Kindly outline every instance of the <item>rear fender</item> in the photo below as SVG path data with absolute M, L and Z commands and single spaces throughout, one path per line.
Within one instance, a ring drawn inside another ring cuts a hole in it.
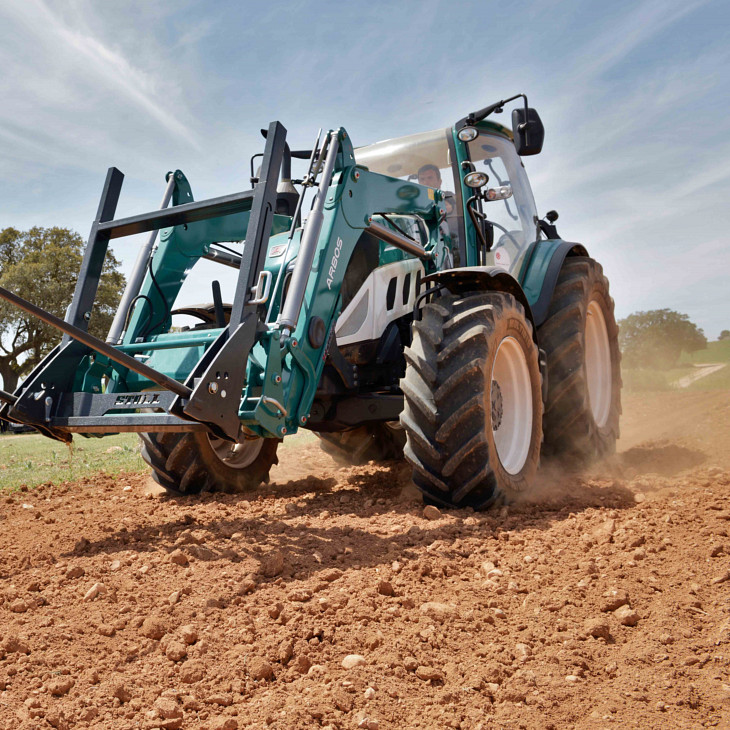
M 569 256 L 588 256 L 588 252 L 582 244 L 569 242 L 557 239 L 538 241 L 527 255 L 527 263 L 523 273 L 520 277 L 523 290 L 531 307 L 533 318 L 533 323 L 537 328 L 546 320 L 555 287 L 565 258 Z

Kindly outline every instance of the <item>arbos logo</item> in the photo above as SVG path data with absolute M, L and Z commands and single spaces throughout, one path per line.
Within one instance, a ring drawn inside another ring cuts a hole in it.
M 335 272 L 337 268 L 343 243 L 342 239 L 338 237 L 330 264 L 328 273 L 328 277 L 326 281 L 327 285 L 330 290 L 332 285 Z

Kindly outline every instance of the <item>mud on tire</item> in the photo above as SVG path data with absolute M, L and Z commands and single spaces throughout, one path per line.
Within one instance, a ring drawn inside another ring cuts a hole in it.
M 528 488 L 538 466 L 542 434 L 542 399 L 537 347 L 533 339 L 531 323 L 526 319 L 523 307 L 510 294 L 489 292 L 467 295 L 463 297 L 447 296 L 423 307 L 420 321 L 413 322 L 413 344 L 405 350 L 406 374 L 400 384 L 406 399 L 401 421 L 407 435 L 405 455 L 413 468 L 413 479 L 428 501 L 451 506 L 483 509 L 501 500 L 511 500 Z
M 564 263 L 551 302 L 547 319 L 538 331 L 540 346 L 546 352 L 548 373 L 548 392 L 544 420 L 544 453 L 546 457 L 573 466 L 585 466 L 591 462 L 614 453 L 619 431 L 621 377 L 618 331 L 614 315 L 614 304 L 609 294 L 609 285 L 600 265 L 592 259 L 585 257 L 568 257 Z
M 370 461 L 382 461 L 403 458 L 403 450 L 406 439 L 405 433 L 399 423 L 375 423 L 340 432 L 316 432 L 322 449 L 339 463 L 343 465 L 357 465 L 364 464 Z
M 152 477 L 169 492 L 178 495 L 187 495 L 210 491 L 237 493 L 253 489 L 268 479 L 271 466 L 278 463 L 276 452 L 280 439 L 257 439 L 253 441 L 242 441 L 235 445 L 202 432 L 187 433 L 140 433 L 142 459 L 152 468 Z

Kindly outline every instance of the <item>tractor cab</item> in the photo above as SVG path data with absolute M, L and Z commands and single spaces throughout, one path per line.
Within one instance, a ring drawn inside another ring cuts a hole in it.
M 529 245 L 538 239 L 535 202 L 524 167 L 515 147 L 512 133 L 501 125 L 482 120 L 470 128 L 470 139 L 462 140 L 454 128 L 439 129 L 375 143 L 355 150 L 356 161 L 371 171 L 440 190 L 444 200 L 447 224 L 456 266 L 490 265 L 502 268 L 518 277 Z M 480 188 L 469 187 L 473 180 L 481 182 Z

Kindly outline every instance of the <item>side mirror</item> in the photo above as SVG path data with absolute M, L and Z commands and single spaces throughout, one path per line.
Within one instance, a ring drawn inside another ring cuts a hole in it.
M 535 155 L 541 152 L 544 140 L 544 127 L 538 114 L 534 108 L 517 108 L 512 111 L 512 122 L 514 142 L 518 155 L 523 156 Z

